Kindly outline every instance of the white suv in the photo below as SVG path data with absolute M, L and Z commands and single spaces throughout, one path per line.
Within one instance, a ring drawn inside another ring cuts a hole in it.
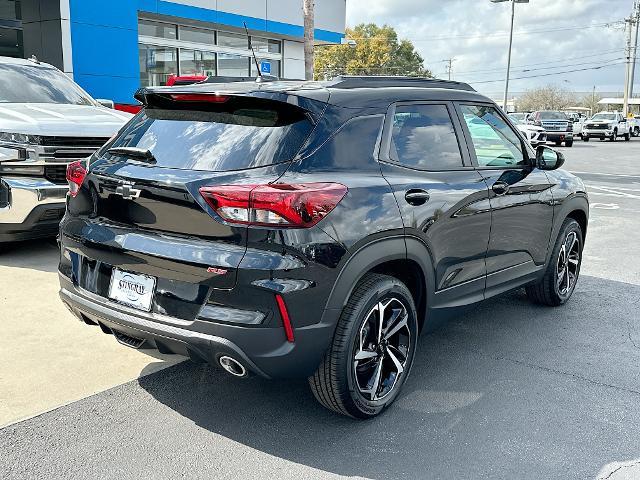
M 0 243 L 53 235 L 57 233 L 59 221 L 63 217 L 68 186 L 66 179 L 66 167 L 68 163 L 86 158 L 101 146 L 129 120 L 132 115 L 104 107 L 90 96 L 62 72 L 50 65 L 31 60 L 0 57 Z

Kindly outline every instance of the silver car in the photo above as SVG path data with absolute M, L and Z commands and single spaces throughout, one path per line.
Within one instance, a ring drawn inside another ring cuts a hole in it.
M 130 114 L 104 107 L 83 90 L 62 72 L 50 65 L 31 60 L 0 57 L 0 242 L 13 241 L 55 235 L 64 212 L 68 184 L 66 180 L 66 167 L 69 163 L 86 158 L 101 146 L 131 118 Z

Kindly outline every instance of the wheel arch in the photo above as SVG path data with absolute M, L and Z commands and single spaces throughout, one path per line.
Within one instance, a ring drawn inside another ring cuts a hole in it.
M 550 260 L 552 251 L 563 224 L 567 218 L 572 218 L 580 224 L 582 230 L 583 244 L 587 233 L 589 214 L 589 204 L 585 193 L 576 193 L 564 200 L 554 214 L 554 223 L 551 236 L 552 241 L 549 245 L 547 256 L 546 265 Z
M 410 237 L 397 236 L 371 242 L 358 249 L 345 264 L 338 275 L 328 299 L 323 317 L 323 322 L 332 322 L 336 323 L 339 316 L 356 286 L 367 273 L 378 273 L 392 276 L 402 281 L 411 292 L 415 302 L 420 326 L 424 324 L 427 314 L 427 303 L 434 291 L 434 274 L 432 264 L 431 255 L 426 245 L 417 239 Z

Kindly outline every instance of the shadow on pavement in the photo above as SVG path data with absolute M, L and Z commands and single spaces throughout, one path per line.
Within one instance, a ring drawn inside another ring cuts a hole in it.
M 55 238 L 47 238 L 21 242 L 9 243 L 0 243 L 0 266 L 30 269 L 51 273 L 57 271 L 59 252 Z
M 360 422 L 336 415 L 319 407 L 304 381 L 292 382 L 267 381 L 257 378 L 238 380 L 213 367 L 184 363 L 137 380 L 150 395 L 203 429 L 265 453 L 330 473 L 371 478 L 593 478 L 608 462 L 637 457 L 640 418 L 640 363 L 639 286 L 583 276 L 569 305 L 555 309 L 531 305 L 521 291 L 493 299 L 466 310 L 438 330 L 421 336 L 417 358 L 403 395 L 387 412 L 375 420 Z

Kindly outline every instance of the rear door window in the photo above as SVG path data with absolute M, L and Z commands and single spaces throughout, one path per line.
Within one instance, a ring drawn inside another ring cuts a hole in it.
M 457 169 L 463 166 L 462 158 L 456 134 L 447 106 L 440 104 L 417 104 L 413 105 L 400 105 L 396 107 L 393 119 L 391 142 L 389 155 L 392 160 L 408 167 L 426 170 L 438 170 Z
M 303 110 L 280 102 L 259 102 L 256 106 L 248 105 L 246 99 L 238 102 L 231 101 L 223 105 L 211 106 L 197 110 L 179 109 L 148 108 L 139 113 L 123 130 L 109 147 L 133 147 L 150 150 L 156 159 L 158 167 L 212 171 L 230 171 L 265 166 L 292 160 L 312 130 L 313 125 Z

